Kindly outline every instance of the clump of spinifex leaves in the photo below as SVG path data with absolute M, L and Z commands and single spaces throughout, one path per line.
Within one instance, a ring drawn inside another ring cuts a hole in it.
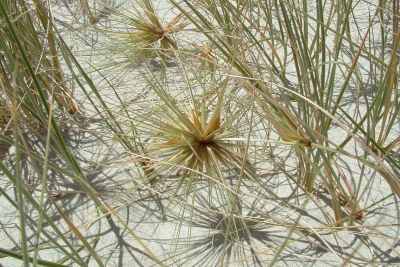
M 140 8 L 135 10 L 133 13 L 128 13 L 114 9 L 106 10 L 117 17 L 124 25 L 127 28 L 123 30 L 107 30 L 110 37 L 119 41 L 120 43 L 122 40 L 122 46 L 119 42 L 118 45 L 122 54 L 130 58 L 135 58 L 140 61 L 157 56 L 164 60 L 172 55 L 172 51 L 178 48 L 178 44 L 174 39 L 172 35 L 184 29 L 188 24 L 182 21 L 182 14 L 178 15 L 170 21 L 166 23 L 162 23 L 157 15 L 151 0 L 141 0 L 137 2 Z
M 399 215 L 396 207 L 400 193 L 400 174 L 398 125 L 399 107 L 400 1 L 374 1 L 214 0 L 102 0 L 58 1 L 32 0 L 0 1 L 0 140 L 13 148 L 4 152 L 0 148 L 0 202 L 10 206 L 10 213 L 0 217 L 0 266 L 7 259 L 23 260 L 23 266 L 121 265 L 137 262 L 143 265 L 178 266 L 184 264 L 193 266 L 356 265 L 384 265 L 398 262 Z M 77 113 L 69 86 L 73 80 L 79 87 L 76 95 L 83 104 L 80 116 L 64 116 L 62 121 L 57 119 L 60 113 Z M 111 60 L 105 69 L 95 65 L 105 58 Z M 80 13 L 88 18 L 92 25 L 81 24 Z M 76 53 L 86 45 L 93 53 Z M 54 252 L 53 262 L 46 261 L 46 255 Z M 10 218 L 19 222 L 14 228 L 9 222 Z M 157 208 L 164 214 L 161 219 L 156 213 Z M 94 64 L 94 73 L 85 68 Z M 115 72 L 119 78 L 111 80 Z
M 73 114 L 77 112 L 77 108 L 70 94 L 71 90 L 69 89 L 61 68 L 61 60 L 57 50 L 58 46 L 55 37 L 52 21 L 48 19 L 47 14 L 48 11 L 45 5 L 39 1 L 35 1 L 34 10 L 30 10 L 27 3 L 23 2 L 19 3 L 15 1 L 6 1 L 3 6 L 5 13 L 0 13 L 0 23 L 4 26 L 6 30 L 0 32 L 0 44 L 1 58 L 0 63 L 1 67 L 0 74 L 0 79 L 2 79 L 1 90 L 5 97 L 10 99 L 14 97 L 20 98 L 24 96 L 24 102 L 33 102 L 32 105 L 37 105 L 43 100 L 37 92 L 42 90 L 43 96 L 52 94 L 52 97 L 58 104 L 60 108 L 69 113 Z M 26 110 L 25 114 L 31 113 L 32 109 L 22 105 L 22 109 Z M 44 39 L 42 35 L 47 36 Z M 36 71 L 33 76 L 34 69 Z
M 150 118 L 147 118 L 146 129 L 152 133 L 152 141 L 148 146 L 148 156 L 154 160 L 153 175 L 177 172 L 181 173 L 181 177 L 193 183 L 194 177 L 201 179 L 202 173 L 224 182 L 224 167 L 238 167 L 244 162 L 242 155 L 238 152 L 238 148 L 244 145 L 240 142 L 233 142 L 229 139 L 240 136 L 240 123 L 236 119 L 236 113 L 227 113 L 226 90 L 229 82 L 225 81 L 216 86 L 219 90 L 213 98 L 202 94 L 195 99 L 185 99 L 181 101 L 177 101 L 160 88 L 155 88 L 156 92 L 161 96 L 163 105 L 160 111 Z M 250 166 L 247 161 L 244 167 L 247 172 L 251 172 Z
M 325 1 L 320 1 L 299 5 L 292 3 L 288 5 L 282 1 L 268 1 L 262 4 L 250 1 L 252 7 L 248 9 L 237 3 L 226 1 L 205 2 L 184 0 L 180 1 L 170 0 L 174 5 L 205 34 L 226 64 L 232 68 L 231 72 L 248 90 L 250 97 L 254 97 L 259 106 L 258 114 L 269 121 L 280 138 L 295 149 L 295 155 L 298 160 L 299 178 L 303 189 L 309 194 L 314 194 L 316 186 L 322 184 L 329 196 L 338 226 L 348 219 L 350 223 L 363 218 L 360 192 L 368 191 L 360 183 L 353 181 L 353 187 L 345 172 L 355 172 L 339 164 L 331 164 L 336 161 L 342 161 L 344 156 L 350 156 L 358 164 L 362 165 L 360 173 L 365 174 L 366 166 L 373 168 L 380 175 L 379 179 L 384 179 L 396 195 L 400 196 L 400 185 L 395 172 L 400 167 L 390 153 L 385 153 L 385 145 L 390 144 L 390 137 L 398 111 L 398 75 L 394 69 L 398 67 L 398 56 L 393 53 L 399 47 L 398 29 L 399 3 L 392 4 L 381 2 L 375 6 L 365 26 L 369 31 L 362 34 L 343 34 L 349 32 L 362 32 L 358 22 L 350 23 L 358 19 L 347 16 L 345 20 L 335 20 L 343 13 L 352 14 L 353 9 L 362 12 L 361 5 L 355 7 L 344 5 L 329 16 L 325 16 Z M 391 13 L 394 19 L 387 23 L 393 27 L 375 27 L 373 22 L 378 19 L 385 20 L 386 12 Z M 351 96 L 351 104 L 346 103 L 346 96 L 350 95 L 350 90 L 360 92 L 357 97 Z M 387 48 L 376 45 L 377 39 L 391 41 Z M 370 97 L 366 93 L 371 84 L 378 85 Z M 365 151 L 364 156 L 354 152 L 354 146 Z M 374 147 L 384 154 L 380 159 L 373 151 Z M 337 136 L 340 131 L 345 132 L 346 137 L 342 139 Z M 333 39 L 335 46 L 329 46 Z M 352 215 L 348 215 L 343 210 L 347 210 Z M 387 166 L 393 166 L 394 171 Z M 364 178 L 361 174 L 359 180 Z M 373 54 L 374 60 L 370 60 Z

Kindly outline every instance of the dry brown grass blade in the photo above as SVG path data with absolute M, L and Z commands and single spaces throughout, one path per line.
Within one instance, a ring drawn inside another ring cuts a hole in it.
M 399 145 L 400 141 L 400 135 L 397 137 L 384 148 L 385 152 L 385 154 L 387 154 L 394 151 L 392 150 L 397 146 Z
M 221 125 L 221 118 L 220 111 L 218 108 L 213 115 L 212 118 L 207 127 L 204 134 L 207 136 L 217 130 L 220 129 Z
M 244 77 L 241 77 L 236 80 L 249 94 L 253 94 L 253 92 L 257 92 L 261 93 L 261 97 L 255 97 L 255 100 L 259 106 L 264 112 L 266 117 L 283 140 L 295 144 L 301 145 L 305 147 L 311 147 L 312 142 L 310 137 L 301 129 L 301 124 L 295 116 L 291 112 L 288 108 L 284 106 L 280 103 L 267 91 L 259 92 L 259 91 L 255 83 L 241 79 Z
M 375 169 L 379 172 L 389 185 L 394 193 L 399 197 L 400 197 L 400 180 L 398 176 L 397 179 L 393 179 L 393 176 L 386 171 L 386 170 L 381 167 L 377 166 L 376 165 L 374 169 Z
M 83 12 L 84 15 L 87 15 L 91 24 L 95 24 L 99 21 L 99 17 L 98 17 L 95 15 L 93 13 L 89 5 L 88 0 L 80 0 L 80 2 Z
M 142 0 L 138 3 L 142 6 L 142 8 L 146 15 L 153 25 L 160 29 L 162 28 L 161 24 L 156 14 L 151 0 Z
M 51 194 L 48 194 L 52 203 L 55 207 L 60 215 L 64 221 L 68 226 L 82 242 L 92 257 L 95 259 L 99 266 L 105 267 L 105 266 L 101 259 L 87 240 L 80 231 L 66 215 L 56 203 L 51 196 Z
M 37 0 L 34 0 L 38 16 L 42 24 L 44 31 L 47 32 L 47 39 L 52 62 L 53 64 L 52 69 L 53 75 L 51 76 L 55 77 L 57 83 L 60 89 L 61 94 L 53 94 L 57 102 L 68 111 L 69 114 L 75 114 L 78 110 L 76 105 L 72 99 L 68 94 L 68 88 L 66 87 L 66 83 L 63 76 L 62 69 L 57 49 L 51 17 L 46 14 L 46 10 L 44 4 Z M 86 1 L 87 0 L 81 0 Z
M 345 207 L 349 214 L 355 213 L 354 217 L 356 221 L 357 220 L 362 220 L 365 218 L 363 210 L 360 206 L 360 205 L 354 193 L 353 189 L 352 189 L 348 180 L 344 174 L 340 174 L 341 178 L 344 183 L 345 186 L 350 197 L 350 201 L 348 201 L 348 199 L 345 195 L 345 194 L 341 188 L 338 193 L 339 197 L 339 200 L 344 207 Z
M 193 110 L 192 112 L 193 116 L 191 117 L 193 117 L 193 121 L 194 127 L 200 131 L 201 132 L 203 132 L 203 127 L 200 120 L 198 112 Z
M 183 14 L 180 14 L 178 15 L 168 23 L 167 24 L 164 28 L 165 32 L 169 33 L 173 33 L 178 32 L 182 30 L 187 27 L 190 23 L 189 22 L 185 22 L 179 23 L 183 16 Z

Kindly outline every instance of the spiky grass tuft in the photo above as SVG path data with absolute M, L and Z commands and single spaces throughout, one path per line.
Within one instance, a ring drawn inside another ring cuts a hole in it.
M 132 58 L 132 54 L 137 60 L 142 61 L 148 58 L 159 56 L 162 60 L 166 60 L 167 58 L 172 56 L 171 50 L 172 51 L 178 48 L 177 42 L 173 39 L 172 35 L 184 29 L 188 24 L 182 21 L 182 14 L 178 15 L 169 22 L 164 24 L 159 19 L 153 6 L 152 1 L 148 0 L 140 0 L 138 2 L 140 9 L 133 13 L 127 14 L 116 9 L 111 9 L 107 11 L 117 16 L 127 27 L 127 30 L 119 31 L 110 31 L 109 36 L 124 42 L 124 47 L 122 47 L 123 53 Z
M 233 143 L 228 139 L 238 137 L 238 130 L 232 125 L 233 119 L 224 117 L 223 96 L 224 95 L 220 94 L 217 103 L 208 102 L 204 103 L 199 107 L 195 107 L 189 111 L 171 101 L 162 114 L 158 114 L 159 118 L 152 118 L 152 127 L 154 127 L 154 140 L 149 146 L 148 150 L 150 157 L 160 158 L 157 161 L 161 162 L 158 169 L 165 171 L 168 165 L 170 169 L 185 166 L 186 173 L 201 172 L 211 175 L 222 166 L 228 166 L 230 161 L 235 165 L 241 164 L 242 159 L 234 149 L 238 144 Z

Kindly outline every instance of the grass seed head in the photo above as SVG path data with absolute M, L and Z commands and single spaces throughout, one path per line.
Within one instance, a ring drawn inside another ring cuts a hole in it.
M 178 15 L 168 23 L 164 24 L 160 21 L 150 0 L 142 0 L 139 4 L 141 8 L 141 14 L 138 13 L 133 15 L 126 15 L 116 10 L 112 10 L 114 14 L 128 21 L 130 31 L 124 31 L 112 32 L 111 35 L 112 36 L 125 40 L 129 46 L 134 46 L 135 49 L 128 49 L 128 51 L 137 50 L 139 60 L 143 60 L 152 56 L 155 49 L 160 49 L 159 54 L 164 55 L 159 57 L 165 58 L 165 54 L 170 56 L 170 50 L 178 48 L 178 45 L 171 35 L 184 29 L 189 24 L 185 22 L 181 22 L 182 18 L 182 14 Z
M 211 113 L 203 110 L 206 114 L 202 114 L 198 111 L 192 110 L 191 114 L 184 114 L 186 117 L 184 121 L 167 121 L 168 128 L 160 128 L 158 134 L 164 141 L 159 142 L 151 145 L 150 150 L 151 153 L 174 155 L 181 155 L 180 164 L 184 163 L 186 167 L 200 171 L 214 160 L 212 158 L 222 159 L 224 154 L 228 151 L 222 137 L 224 133 L 224 129 L 221 125 L 221 116 L 218 108 Z

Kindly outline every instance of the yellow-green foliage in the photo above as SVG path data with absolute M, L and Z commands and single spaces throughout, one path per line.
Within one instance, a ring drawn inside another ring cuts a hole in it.
M 124 21 L 129 29 L 125 31 L 113 31 L 108 34 L 113 38 L 117 38 L 124 41 L 127 47 L 123 50 L 137 55 L 138 60 L 143 60 L 154 55 L 155 49 L 159 49 L 158 54 L 162 59 L 166 59 L 167 55 L 171 55 L 170 51 L 179 48 L 176 42 L 171 35 L 185 28 L 188 24 L 182 21 L 182 14 L 179 15 L 166 24 L 162 24 L 157 15 L 151 1 L 147 0 L 142 0 L 137 3 L 141 6 L 141 10 L 133 14 L 127 14 L 113 9 L 108 11 L 112 13 Z

